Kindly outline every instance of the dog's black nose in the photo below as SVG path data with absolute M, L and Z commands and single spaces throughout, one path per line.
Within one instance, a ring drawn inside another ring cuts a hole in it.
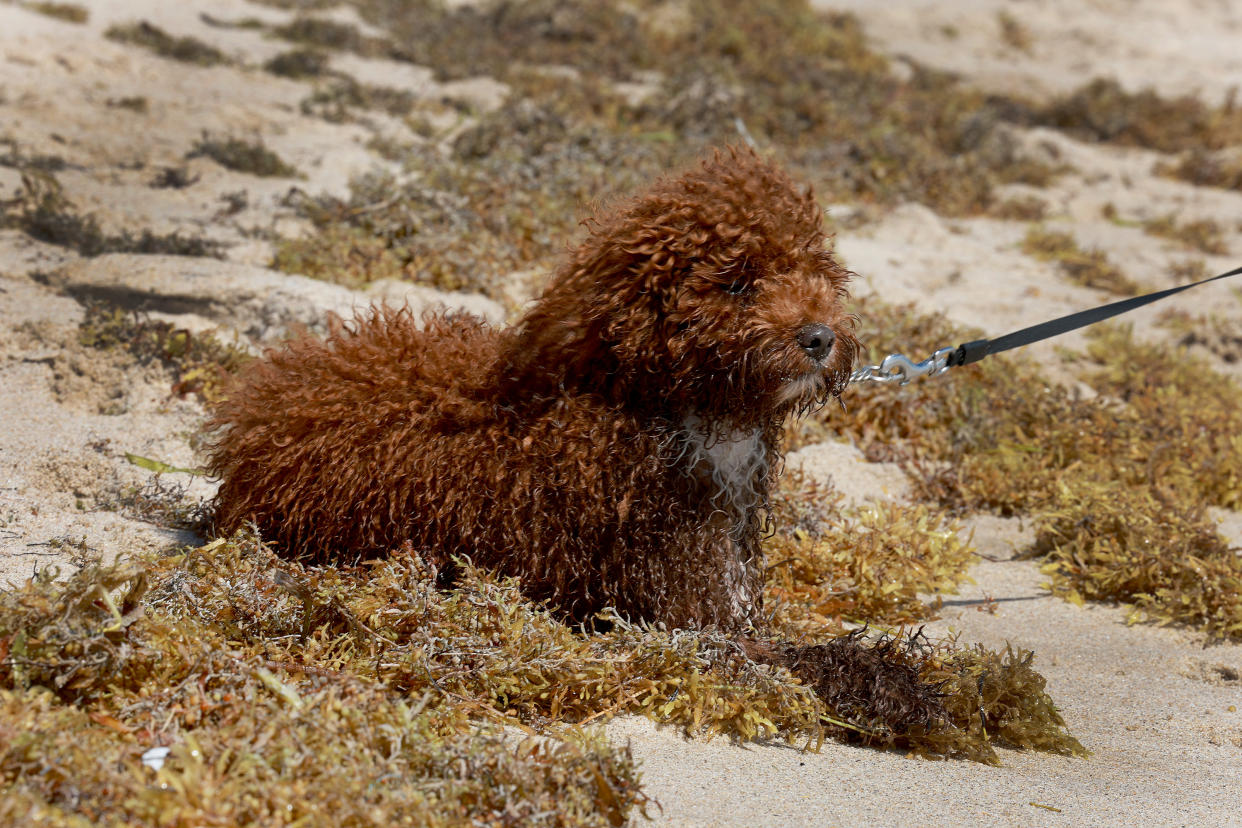
M 835 334 L 829 326 L 822 324 L 811 324 L 802 328 L 797 335 L 797 342 L 810 357 L 818 361 L 824 359 L 830 352 L 835 340 Z

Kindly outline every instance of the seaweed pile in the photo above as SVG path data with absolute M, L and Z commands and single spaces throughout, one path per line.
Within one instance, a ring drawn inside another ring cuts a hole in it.
M 465 567 L 458 587 L 446 592 L 410 549 L 353 569 L 308 569 L 281 559 L 253 536 L 243 534 L 159 558 L 88 566 L 60 581 L 51 570 L 0 596 L 0 772 L 5 792 L 0 814 L 8 823 L 37 814 L 40 824 L 213 822 L 283 824 L 328 817 L 341 824 L 617 824 L 648 805 L 628 748 L 610 744 L 588 725 L 622 713 L 644 715 L 692 733 L 743 739 L 782 739 L 814 750 L 826 737 L 909 750 L 917 755 L 997 762 L 996 744 L 1083 755 L 1053 706 L 1027 652 L 998 653 L 928 641 L 916 632 L 877 636 L 858 630 L 798 650 L 817 676 L 835 675 L 828 686 L 810 687 L 795 678 L 805 663 L 779 667 L 751 659 L 748 650 L 786 646 L 777 641 L 741 641 L 707 631 L 662 630 L 610 618 L 607 632 L 570 628 L 520 595 L 520 584 Z M 856 680 L 879 669 L 892 674 L 887 697 L 878 706 Z M 878 583 L 857 579 L 859 606 L 885 606 Z M 823 609 L 785 591 L 784 617 Z M 154 745 L 172 748 L 162 768 L 144 767 L 142 755 Z M 913 535 L 919 518 L 911 518 L 901 531 Z
M 161 556 L 85 566 L 62 580 L 52 569 L 0 597 L 0 822 L 56 825 L 257 823 L 618 825 L 651 808 L 632 755 L 593 727 L 621 714 L 643 715 L 693 734 L 817 747 L 828 738 L 931 757 L 997 763 L 999 746 L 1081 755 L 1024 649 L 992 650 L 927 639 L 915 625 L 935 617 L 938 598 L 964 581 L 974 557 L 958 519 L 979 512 L 1029 517 L 1037 535 L 1026 555 L 1040 559 L 1053 592 L 1068 599 L 1125 602 L 1129 620 L 1191 625 L 1211 639 L 1242 640 L 1242 558 L 1221 538 L 1204 506 L 1242 506 L 1242 389 L 1179 349 L 1139 342 L 1122 326 L 1095 331 L 1085 353 L 1063 355 L 1082 381 L 1079 390 L 1052 383 L 1030 359 L 998 357 L 904 389 L 854 387 L 849 413 L 798 424 L 791 440 L 850 439 L 872 460 L 899 462 L 913 481 L 916 503 L 844 510 L 832 489 L 792 480 L 774 506 L 777 531 L 766 541 L 771 638 L 738 640 L 707 631 L 661 630 L 606 616 L 594 631 L 571 627 L 521 596 L 520 585 L 468 567 L 449 591 L 409 548 L 359 568 L 315 569 L 284 561 L 249 533 Z M 1042 187 L 1066 171 L 1025 155 L 1011 128 L 1036 124 L 1166 154 L 1158 169 L 1196 184 L 1241 188 L 1239 109 L 1125 91 L 1102 80 L 1046 105 L 985 95 L 916 64 L 898 68 L 869 48 L 853 17 L 814 14 L 804 0 L 599 3 L 575 0 L 443 4 L 429 0 L 354 0 L 363 16 L 390 37 L 314 16 L 315 1 L 274 0 L 305 11 L 286 27 L 239 21 L 293 45 L 264 68 L 312 85 L 302 112 L 340 122 L 379 112 L 403 120 L 424 140 L 373 146 L 412 176 L 363 176 L 346 199 L 290 191 L 289 202 L 317 232 L 278 242 L 277 266 L 357 286 L 387 276 L 501 296 L 513 271 L 545 269 L 565 244 L 583 205 L 626 191 L 717 144 L 753 140 L 776 153 L 827 200 L 883 204 L 919 200 L 943 215 L 990 215 L 1040 222 L 1048 205 L 1033 196 L 998 201 L 997 187 L 1014 181 Z M 173 390 L 212 399 L 245 355 L 163 323 L 101 307 L 88 309 L 79 341 L 165 367 Z M 22 198 L 5 204 L 3 224 L 89 255 L 125 251 L 220 255 L 214 243 L 175 236 L 108 234 L 61 195 L 56 157 L 16 158 L 24 175 Z M 357 82 L 327 66 L 337 50 L 431 66 L 442 81 L 485 74 L 507 83 L 509 99 L 492 113 Z M 857 309 L 875 352 L 919 352 L 975 337 L 937 317 L 867 299 Z M 1024 242 L 1029 254 L 1057 262 L 1072 280 L 1124 294 L 1140 289 L 1102 254 L 1034 225 Z M 187 152 L 254 175 L 298 174 L 261 143 L 207 135 Z M 142 23 L 110 29 L 109 37 L 179 60 L 211 65 L 232 62 L 203 43 Z M 157 522 L 189 526 L 202 519 L 180 490 L 158 484 L 117 505 Z M 1230 359 L 1242 338 L 1231 327 L 1171 316 L 1172 334 Z M 1221 227 L 1154 220 L 1144 229 L 1209 254 L 1222 252 Z M 144 761 L 153 746 L 171 749 L 165 762 Z M 885 694 L 863 684 L 882 675 Z
M 1027 554 L 1044 559 L 1053 591 L 1070 598 L 1115 601 L 1133 605 L 1129 619 L 1190 625 L 1214 639 L 1242 640 L 1242 605 L 1236 600 L 1242 577 L 1242 557 L 1220 536 L 1206 506 L 1238 509 L 1242 494 L 1242 387 L 1181 346 L 1137 341 L 1127 326 L 1109 324 L 1089 331 L 1087 352 L 1064 354 L 1090 393 L 1049 382 L 1032 359 L 1006 355 L 956 370 L 934 382 L 914 383 L 901 389 L 856 387 L 852 415 L 837 415 L 810 427 L 816 436 L 833 431 L 857 442 L 870 459 L 901 463 L 921 498 L 959 516 L 979 511 L 1033 518 L 1039 536 Z M 893 350 L 927 352 L 946 343 L 977 338 L 974 332 L 956 328 L 938 316 L 866 301 L 859 315 L 873 331 L 873 355 Z
M 156 363 L 168 373 L 172 393 L 180 397 L 191 393 L 207 403 L 219 399 L 228 377 L 252 358 L 248 352 L 234 345 L 222 342 L 212 334 L 196 335 L 169 322 L 151 319 L 148 315 L 105 302 L 86 302 L 78 333 L 78 342 L 87 348 L 122 351 L 137 364 Z
M 448 10 L 437 3 L 359 2 L 361 14 L 392 36 L 387 53 L 433 68 L 442 80 L 489 74 L 513 90 L 501 108 L 484 114 L 449 113 L 445 127 L 444 102 L 417 102 L 406 118 L 430 140 L 385 151 L 418 177 L 404 186 L 382 176 L 359 179 L 350 198 L 304 197 L 294 204 L 318 229 L 311 237 L 284 241 L 275 266 L 353 284 L 390 276 L 499 295 L 501 278 L 515 270 L 547 268 L 572 233 L 583 204 L 598 203 L 700 155 L 706 147 L 753 140 L 779 148 L 783 159 L 829 200 L 923 201 L 950 215 L 982 212 L 991 204 L 994 183 L 1038 172 L 1001 136 L 997 119 L 979 115 L 985 99 L 946 77 L 922 70 L 906 81 L 896 77 L 883 57 L 871 50 L 852 16 L 819 16 L 800 0 L 758 5 L 727 0 L 697 0 L 676 15 L 658 5 L 535 0 L 522 3 L 487 3 Z M 275 32 L 306 48 L 372 52 L 378 47 L 368 37 L 343 37 L 338 28 L 308 24 Z M 313 96 L 320 103 L 339 78 L 320 82 Z
M 417 176 L 402 186 L 383 176 L 359 179 L 350 198 L 302 197 L 293 205 L 317 227 L 314 235 L 282 241 L 275 266 L 353 285 L 388 276 L 501 296 L 503 277 L 515 270 L 547 269 L 572 232 L 583 205 L 604 201 L 701 154 L 706 147 L 752 141 L 773 151 L 827 202 L 922 203 L 947 216 L 1014 213 L 1031 217 L 1032 206 L 997 200 L 997 187 L 1014 181 L 1044 187 L 1068 170 L 1027 153 L 1013 128 L 1044 124 L 1090 140 L 1150 148 L 1165 154 L 1157 168 L 1197 184 L 1237 188 L 1237 159 L 1230 154 L 1242 135 L 1242 110 L 1231 103 L 1213 109 L 1191 98 L 1165 99 L 1152 92 L 1127 93 L 1110 80 L 1096 80 L 1047 104 L 981 93 L 945 74 L 908 62 L 899 69 L 870 47 L 856 19 L 846 14 L 818 14 L 803 0 L 757 4 L 728 0 L 635 3 L 538 0 L 445 6 L 432 0 L 354 0 L 362 16 L 391 37 L 377 39 L 345 24 L 314 16 L 311 3 L 276 2 L 308 11 L 272 34 L 292 41 L 300 55 L 350 51 L 430 66 L 441 81 L 489 75 L 512 90 L 501 108 L 479 114 L 463 102 L 409 100 L 394 90 L 369 89 L 334 72 L 318 77 L 303 109 L 337 121 L 364 118 L 369 108 L 402 116 L 423 139 L 406 145 L 385 142 L 383 154 Z M 1125 293 L 1136 287 L 1100 255 L 1062 246 L 1057 257 L 1077 280 Z
M 115 234 L 105 233 L 95 216 L 80 214 L 73 203 L 65 196 L 53 171 L 64 163 L 55 157 L 25 157 L 14 147 L 13 156 L 7 160 L 21 171 L 22 187 L 15 199 L 0 203 L 0 229 L 16 228 L 41 241 L 71 248 L 84 256 L 92 257 L 112 253 L 129 253 L 223 257 L 222 245 L 212 241 L 173 233 L 160 235 L 145 228 L 139 236 L 125 230 Z
M 235 566 L 258 547 L 242 540 L 159 561 L 86 568 L 60 583 L 45 576 L 0 597 L 0 758 L 0 818 L 7 824 L 304 824 L 308 821 L 363 825 L 569 824 L 620 825 L 631 808 L 645 804 L 628 750 L 607 745 L 599 734 L 567 731 L 553 739 L 535 739 L 502 728 L 469 724 L 470 705 L 451 702 L 439 691 L 395 693 L 369 676 L 349 671 L 341 658 L 315 645 L 335 638 L 350 611 L 338 606 L 319 607 L 321 617 L 302 619 L 275 581 Z M 143 763 L 152 744 L 171 748 L 165 762 Z M 281 645 L 311 650 L 281 664 Z M 217 592 L 194 593 L 200 578 L 211 579 Z M 293 633 L 288 624 L 304 622 L 308 638 Z M 252 635 L 272 635 L 260 645 Z

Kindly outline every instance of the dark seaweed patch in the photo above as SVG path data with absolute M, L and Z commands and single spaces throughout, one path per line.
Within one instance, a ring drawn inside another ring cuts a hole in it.
M 142 21 L 126 25 L 114 25 L 105 32 L 105 36 L 118 42 L 135 44 L 147 49 L 162 57 L 203 66 L 212 66 L 230 63 L 229 59 L 219 50 L 196 38 L 188 36 L 174 36 L 146 21 Z

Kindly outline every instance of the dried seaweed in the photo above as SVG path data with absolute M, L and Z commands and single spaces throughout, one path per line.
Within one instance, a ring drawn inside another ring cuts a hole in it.
M 397 556 L 354 574 L 331 570 L 307 570 L 282 562 L 251 541 L 226 545 L 188 559 L 175 579 L 153 590 L 152 603 L 222 625 L 228 639 L 260 649 L 278 663 L 313 664 L 357 673 L 409 694 L 432 690 L 450 699 L 464 700 L 536 727 L 559 721 L 583 723 L 625 712 L 645 715 L 693 733 L 720 734 L 739 739 L 778 738 L 815 745 L 827 735 L 853 740 L 870 731 L 869 720 L 856 721 L 856 709 L 835 710 L 788 673 L 750 655 L 784 644 L 740 641 L 708 631 L 663 630 L 637 626 L 612 615 L 609 631 L 585 635 L 557 622 L 553 616 L 523 599 L 516 581 L 496 579 L 465 565 L 457 586 L 448 593 L 436 589 L 434 574 L 413 557 Z M 845 648 L 874 651 L 864 656 L 858 673 L 876 678 L 876 663 L 931 665 L 891 646 L 890 639 L 862 640 L 855 634 Z M 961 738 L 945 754 L 980 757 L 970 739 Z M 908 734 L 889 716 L 886 744 L 902 744 Z M 857 674 L 829 673 L 825 681 L 851 682 Z M 930 698 L 925 682 L 911 689 L 916 701 Z
M 1237 635 L 1232 625 L 1242 621 L 1242 607 L 1224 602 L 1212 613 L 1177 610 L 1180 601 L 1199 607 L 1204 601 L 1179 574 L 1185 565 L 1176 551 L 1202 543 L 1195 519 L 1166 520 L 1168 514 L 1194 515 L 1205 504 L 1237 509 L 1242 500 L 1242 387 L 1174 344 L 1136 340 L 1127 326 L 1105 325 L 1090 330 L 1087 353 L 1069 357 L 1093 396 L 1050 382 L 1031 360 L 1005 354 L 952 372 L 944 377 L 899 388 L 858 387 L 851 390 L 850 416 L 835 412 L 830 419 L 805 429 L 815 436 L 837 431 L 858 444 L 870 459 L 899 462 L 906 469 L 918 495 L 956 511 L 986 510 L 1005 515 L 1029 515 L 1039 520 L 1066 513 L 1085 500 L 1097 505 L 1096 531 L 1105 543 L 1138 543 L 1137 536 L 1121 534 L 1109 542 L 1107 532 L 1152 526 L 1152 559 L 1122 558 L 1120 565 L 1163 566 L 1162 574 L 1145 574 L 1146 583 L 1167 583 L 1159 607 L 1148 607 L 1147 617 L 1190 624 L 1213 635 Z M 942 318 L 872 301 L 861 302 L 863 323 L 875 331 L 872 357 L 894 350 L 917 354 L 978 337 L 976 333 L 955 328 Z M 1114 563 L 1099 559 L 1084 568 L 1084 578 L 1104 577 Z M 1138 594 L 1127 594 L 1124 580 L 1108 574 L 1109 582 L 1124 585 L 1108 600 L 1147 601 Z M 1135 493 L 1127 500 L 1114 496 L 1119 487 Z
M 219 50 L 196 38 L 188 36 L 176 37 L 145 20 L 132 24 L 111 26 L 105 33 L 106 37 L 118 42 L 135 44 L 150 50 L 161 57 L 204 66 L 212 66 L 230 63 L 229 59 Z
M 400 185 L 387 176 L 369 175 L 356 181 L 348 202 L 326 196 L 298 198 L 293 204 L 318 228 L 313 236 L 281 242 L 273 266 L 354 286 L 380 278 L 401 278 L 450 290 L 469 290 L 500 296 L 503 279 L 516 270 L 548 265 L 562 250 L 581 206 L 616 187 L 629 188 L 661 171 L 661 148 L 649 143 L 634 144 L 624 151 L 625 163 L 615 167 L 610 164 L 622 151 L 617 140 L 590 130 L 591 141 L 563 135 L 552 144 L 537 135 L 545 115 L 504 111 L 505 116 L 514 116 L 518 135 L 505 150 L 469 165 L 447 162 L 431 149 L 414 149 L 406 161 L 424 169 L 418 182 Z
M 699 154 L 703 147 L 753 139 L 763 146 L 778 146 L 785 162 L 810 179 L 827 199 L 918 200 L 951 214 L 978 213 L 990 206 L 995 182 L 1034 176 L 1046 181 L 1050 173 L 1022 156 L 991 101 L 942 74 L 919 69 L 908 80 L 895 77 L 882 56 L 869 50 L 857 21 L 846 15 L 819 15 L 802 0 L 756 5 L 735 0 L 697 0 L 662 24 L 632 4 L 550 0 L 443 7 L 438 4 L 364 0 L 357 4 L 365 17 L 389 33 L 410 58 L 448 78 L 491 74 L 515 90 L 501 109 L 478 116 L 465 101 L 458 108 L 478 120 L 454 136 L 451 160 L 431 147 L 414 147 L 393 157 L 420 174 L 416 185 L 398 187 L 363 178 L 347 202 L 320 199 L 298 203 L 316 227 L 315 237 L 286 241 L 276 255 L 276 266 L 355 284 L 382 275 L 500 295 L 498 276 L 517 270 L 545 268 L 573 231 L 584 205 L 608 198 Z M 344 81 L 320 88 L 303 108 L 332 120 L 348 120 L 354 107 L 376 107 L 405 115 L 412 102 Z M 344 25 L 306 18 L 278 33 L 301 43 L 371 53 L 393 48 Z
M 272 30 L 274 36 L 310 47 L 353 52 L 364 57 L 400 60 L 407 59 L 406 53 L 387 38 L 365 36 L 357 27 L 350 24 L 323 18 L 303 16 Z M 421 3 L 409 4 L 415 7 Z
M 272 74 L 293 79 L 302 79 L 322 76 L 326 71 L 330 62 L 329 56 L 322 51 L 306 48 L 301 48 L 280 53 L 265 62 L 263 68 Z
M 411 112 L 417 99 L 413 92 L 396 88 L 363 84 L 342 73 L 334 72 L 332 81 L 322 85 L 300 103 L 300 109 L 303 114 L 322 118 L 333 123 L 345 123 L 355 119 L 353 110 L 357 109 L 382 111 L 395 117 L 403 117 Z
M 921 596 L 955 591 L 958 585 L 968 580 L 967 571 L 976 558 L 972 548 L 958 536 L 959 525 L 930 506 L 881 503 L 852 513 L 830 510 L 822 524 L 809 530 L 798 528 L 775 534 L 764 543 L 770 570 L 766 590 L 774 627 L 794 639 L 822 633 L 826 630 L 843 630 L 842 621 L 879 623 L 888 626 L 917 623 L 933 616 L 935 607 L 924 603 Z M 802 485 L 797 492 L 786 492 L 785 500 L 822 501 L 826 496 L 818 487 Z M 777 511 L 789 513 L 787 504 Z
M 1224 228 L 1212 219 L 1199 220 L 1182 223 L 1177 222 L 1175 214 L 1171 213 L 1143 223 L 1144 232 L 1151 235 L 1176 241 L 1187 247 L 1212 255 L 1227 255 L 1229 251 L 1223 239 Z
M 1242 549 L 1231 548 L 1219 534 L 1201 504 L 1190 505 L 1152 489 L 1118 486 L 1067 493 L 1056 509 L 1039 516 L 1036 541 L 1027 554 L 1045 559 L 1042 571 L 1051 576 L 1051 591 L 1077 603 L 1088 600 L 1118 601 L 1133 605 L 1127 620 L 1188 624 L 1204 631 L 1210 638 L 1242 640 Z
M 23 7 L 47 16 L 53 17 L 70 23 L 83 24 L 89 20 L 89 10 L 77 3 L 51 2 L 26 2 L 21 4 Z
M 168 322 L 152 319 L 141 313 L 98 302 L 86 304 L 83 319 L 79 326 L 78 340 L 83 346 L 100 349 L 124 349 L 142 364 L 155 362 L 163 366 L 170 374 L 172 393 L 181 396 L 193 394 L 206 402 L 220 398 L 226 380 L 251 358 L 248 352 L 234 345 L 224 343 L 211 334 L 195 335 Z
M 1032 47 L 1032 37 L 1028 28 L 1008 11 L 1003 10 L 997 13 L 997 18 L 1000 29 L 1001 39 L 1006 45 L 1017 51 L 1030 54 Z
M 125 96 L 117 98 L 110 98 L 106 101 L 106 105 L 113 108 L 124 109 L 139 115 L 146 115 L 149 111 L 149 101 L 147 97 L 143 96 Z
M 1162 164 L 1157 166 L 1157 170 L 1166 175 L 1183 180 L 1195 185 L 1237 190 L 1242 190 L 1242 156 L 1235 151 L 1224 150 L 1219 152 L 1197 149 L 1188 153 L 1175 164 Z
M 1106 324 L 1091 332 L 1084 379 L 1097 391 L 1124 402 L 1128 417 L 1116 419 L 1113 447 L 1131 471 L 1126 481 L 1147 484 L 1162 491 L 1177 490 L 1184 502 L 1198 501 L 1227 508 L 1242 508 L 1242 389 L 1235 380 L 1217 373 L 1204 360 L 1163 343 L 1136 339 L 1130 326 Z
M 1005 653 L 990 651 L 980 645 L 955 651 L 955 642 L 943 644 L 949 653 L 938 665 L 924 672 L 924 679 L 931 682 L 939 681 L 947 714 L 954 723 L 972 737 L 994 744 L 1016 748 L 1040 750 L 1064 755 L 1087 756 L 1087 750 L 1065 730 L 1063 718 L 1045 691 L 1046 681 L 1032 666 L 1034 654 L 1027 650 L 1015 650 L 1007 644 Z M 928 734 L 931 745 L 936 746 L 935 734 Z
M 867 630 L 861 629 L 837 637 L 823 644 L 804 646 L 786 646 L 785 651 L 791 671 L 811 687 L 837 717 L 869 744 L 906 746 L 912 734 L 917 734 L 911 741 L 918 743 L 918 736 L 947 730 L 955 737 L 959 735 L 946 726 L 947 712 L 938 686 L 924 680 L 920 670 L 926 667 L 933 650 L 919 633 L 897 637 L 885 635 L 872 642 L 866 640 Z
M 22 188 L 16 200 L 8 204 L 0 221 L 0 226 L 20 229 L 36 239 L 52 244 L 69 247 L 84 256 L 91 257 L 113 253 L 128 253 L 223 257 L 223 247 L 220 243 L 199 238 L 182 236 L 178 233 L 158 235 L 145 228 L 137 237 L 126 230 L 111 235 L 104 232 L 94 216 L 79 214 L 72 203 L 65 197 L 59 183 L 51 173 L 31 166 L 22 169 Z
M 185 158 L 207 157 L 228 169 L 262 177 L 299 177 L 300 173 L 271 150 L 260 140 L 248 141 L 237 137 L 215 138 L 205 132 L 202 137 L 187 154 Z
M 1086 287 L 1100 289 L 1124 295 L 1135 295 L 1142 292 L 1142 288 L 1108 260 L 1107 254 L 1097 250 L 1083 250 L 1071 234 L 1052 231 L 1039 227 L 1031 227 L 1022 243 L 1022 251 L 1040 260 L 1056 262 L 1064 273 L 1073 281 Z
M 1048 210 L 1048 205 L 1045 200 L 1032 196 L 1025 196 L 1007 199 L 993 205 L 989 211 L 989 215 L 996 218 L 1005 220 L 1034 222 L 1041 221 L 1046 217 Z
M 458 585 L 449 592 L 436 588 L 435 573 L 407 551 L 355 569 L 308 569 L 277 557 L 253 537 L 244 534 L 170 556 L 89 566 L 61 581 L 50 572 L 0 596 L 0 776 L 7 787 L 0 817 L 19 821 L 37 813 L 42 824 L 178 821 L 285 824 L 307 819 L 345 824 L 390 824 L 398 815 L 429 826 L 472 823 L 619 825 L 645 802 L 630 753 L 580 729 L 622 712 L 639 713 L 695 733 L 791 740 L 814 748 L 825 736 L 995 763 L 994 741 L 1079 753 L 1026 660 L 932 644 L 919 635 L 875 638 L 861 631 L 808 646 L 729 638 L 707 631 L 671 631 L 635 626 L 613 616 L 610 630 L 591 634 L 567 627 L 522 597 L 516 581 L 494 579 L 462 562 Z M 163 769 L 144 768 L 139 757 L 154 744 L 173 748 Z M 751 654 L 782 652 L 790 670 Z M 979 728 L 967 721 L 981 710 L 994 711 Z
M 1171 345 L 1136 341 L 1127 326 L 1103 325 L 1089 331 L 1089 351 L 1075 362 L 1095 397 L 1048 381 L 1033 362 L 1018 355 L 995 357 L 953 372 L 935 382 L 915 383 L 901 389 L 857 388 L 852 416 L 833 416 L 832 423 L 858 442 L 871 459 L 904 463 L 921 492 L 953 508 L 991 510 L 1005 515 L 1036 513 L 1056 503 L 1066 485 L 1121 481 L 1134 486 L 1177 488 L 1187 497 L 1231 509 L 1242 502 L 1242 445 L 1236 435 L 1242 430 L 1242 389 L 1202 361 Z M 870 303 L 863 316 L 894 338 L 893 348 L 917 353 L 978 337 L 974 332 L 954 328 L 940 318 Z
M 1199 346 L 1204 348 L 1227 364 L 1242 362 L 1242 321 L 1233 318 L 1218 316 L 1214 314 L 1194 316 L 1183 312 L 1168 312 L 1161 317 L 1160 324 L 1172 332 L 1178 345 L 1186 347 Z
M 12 167 L 32 174 L 36 177 L 55 182 L 55 178 L 49 174 L 64 170 L 70 166 L 63 157 L 49 154 L 30 154 L 13 137 L 0 137 L 0 146 L 7 147 L 0 155 L 0 166 Z M 20 200 L 14 199 L 0 203 L 7 211 L 18 204 Z
M 1242 111 L 1231 99 L 1222 107 L 1214 109 L 1191 95 L 1166 100 L 1151 89 L 1129 94 L 1113 79 L 1098 78 L 1050 105 L 1036 116 L 1037 122 L 1073 132 L 1090 139 L 1146 148 L 1167 152 L 1215 150 L 1242 142 Z
M 163 167 L 150 181 L 148 185 L 155 189 L 182 189 L 192 186 L 200 180 L 201 176 L 196 174 L 191 174 L 187 166 L 178 166 L 174 167 Z
M 185 485 L 174 481 L 170 482 L 158 473 L 145 481 L 142 485 L 129 487 L 119 492 L 115 501 L 109 505 L 128 516 L 167 528 L 181 529 L 205 536 L 213 516 L 206 500 L 191 498 Z
M 239 662 L 233 669 L 197 675 L 204 689 L 187 700 L 213 712 L 217 720 L 188 732 L 155 734 L 133 724 L 149 717 L 57 705 L 45 690 L 0 691 L 0 733 L 13 734 L 0 751 L 0 777 L 7 782 L 0 817 L 7 825 L 158 824 L 295 825 L 310 824 L 466 826 L 482 824 L 620 826 L 631 811 L 646 804 L 628 748 L 612 748 L 597 734 L 548 739 L 516 738 L 493 726 L 463 727 L 460 712 L 402 700 L 357 680 L 293 688 L 276 678 L 269 683 L 288 692 L 275 692 L 255 677 L 263 668 Z M 140 756 L 152 739 L 172 742 L 168 759 L 158 771 L 143 766 Z
M 600 737 L 565 731 L 545 739 L 523 739 L 466 718 L 471 704 L 452 702 L 437 691 L 407 695 L 335 669 L 331 661 L 289 669 L 264 658 L 264 647 L 246 648 L 228 640 L 228 624 L 200 623 L 189 613 L 167 614 L 145 589 L 192 589 L 177 559 L 88 568 L 59 583 L 43 577 L 0 597 L 0 733 L 8 734 L 0 751 L 0 778 L 5 779 L 7 817 L 42 812 L 41 824 L 74 824 L 75 819 L 163 824 L 176 821 L 289 824 L 308 818 L 381 825 L 410 817 L 420 824 L 472 824 L 473 820 L 519 824 L 620 825 L 633 806 L 645 803 L 628 749 L 609 747 Z M 141 766 L 138 756 L 153 743 L 173 746 L 167 766 L 156 773 Z

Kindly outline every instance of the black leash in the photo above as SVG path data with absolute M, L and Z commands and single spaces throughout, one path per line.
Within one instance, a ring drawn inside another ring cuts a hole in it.
M 902 354 L 890 354 L 879 364 L 858 369 L 852 374 L 850 382 L 896 382 L 904 385 L 917 376 L 942 374 L 950 368 L 977 362 L 987 356 L 1021 347 L 1105 320 L 1194 287 L 1218 280 L 1242 274 L 1242 266 L 1230 271 L 1204 280 L 1118 301 L 1092 309 L 1081 311 L 1016 331 L 995 339 L 982 339 L 964 343 L 954 348 L 940 348 L 926 361 L 915 363 Z

